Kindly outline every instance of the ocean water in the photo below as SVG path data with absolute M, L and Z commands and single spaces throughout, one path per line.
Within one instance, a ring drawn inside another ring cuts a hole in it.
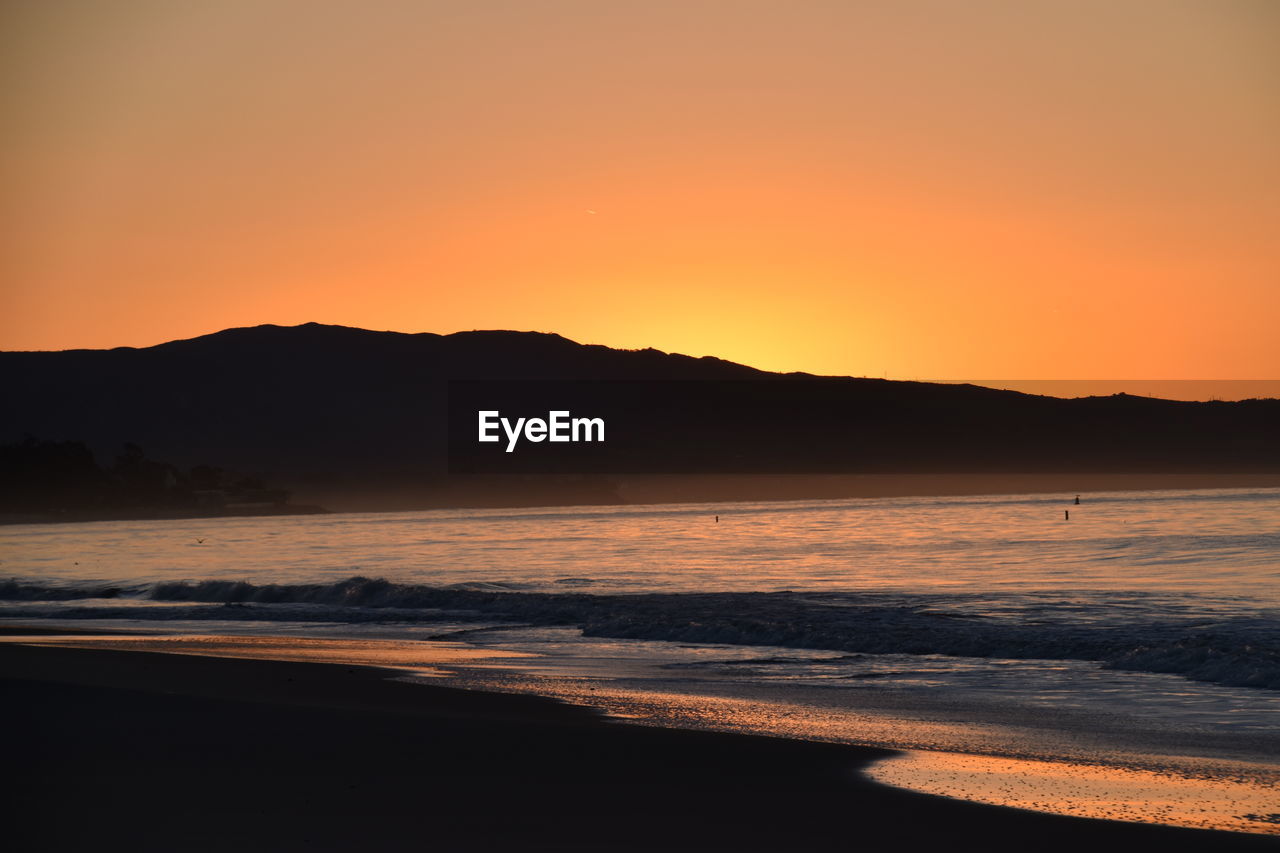
M 0 620 L 147 632 L 148 636 L 91 641 L 179 651 L 382 663 L 415 678 L 450 678 L 465 686 L 541 693 L 593 705 L 635 722 L 766 733 L 897 747 L 913 752 L 872 769 L 884 781 L 948 795 L 1077 814 L 1272 833 L 1280 823 L 1280 489 L 1141 492 L 1039 495 L 430 512 L 0 526 Z

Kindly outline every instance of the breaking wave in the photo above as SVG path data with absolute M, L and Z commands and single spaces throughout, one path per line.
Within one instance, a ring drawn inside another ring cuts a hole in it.
M 401 584 L 356 576 L 336 583 L 257 584 L 241 581 L 162 582 L 140 591 L 106 586 L 58 587 L 0 581 L 0 600 L 29 603 L 59 602 L 55 611 L 6 607 L 5 615 L 30 617 L 225 620 L 232 605 L 236 620 L 274 621 L 389 622 L 437 621 L 444 611 L 453 620 L 504 621 L 543 626 L 577 626 L 588 636 L 840 651 L 845 653 L 937 655 L 978 658 L 1071 660 L 1095 661 L 1110 669 L 1177 674 L 1196 681 L 1280 690 L 1280 625 L 1272 618 L 1215 617 L 1197 619 L 1162 617 L 1155 611 L 1107 624 L 1069 619 L 994 619 L 939 610 L 937 596 L 896 596 L 856 593 L 746 592 L 608 594 L 523 592 L 501 584 L 438 586 Z M 124 594 L 180 606 L 156 607 L 66 606 L 77 599 L 113 599 Z

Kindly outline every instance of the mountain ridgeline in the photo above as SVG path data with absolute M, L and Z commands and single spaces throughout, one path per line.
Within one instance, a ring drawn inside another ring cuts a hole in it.
M 1280 400 L 1192 403 L 1125 396 L 1066 400 L 970 386 L 769 373 L 714 358 L 581 345 L 556 335 L 501 331 L 407 334 L 310 324 L 235 329 L 146 348 L 0 353 L 0 373 L 8 393 L 0 443 L 82 441 L 98 457 L 111 458 L 127 443 L 180 468 L 209 464 L 252 473 L 288 487 L 329 491 L 416 490 L 421 505 L 523 502 L 496 494 L 520 482 L 538 489 L 558 481 L 565 501 L 591 503 L 615 500 L 618 477 L 643 474 L 894 475 L 949 474 L 1278 474 L 1280 464 Z M 459 466 L 458 451 L 473 447 L 475 412 L 458 404 L 489 388 L 499 389 L 522 417 L 564 406 L 572 398 L 575 416 L 607 413 L 607 440 L 586 451 L 559 445 L 559 457 L 494 449 L 494 453 Z

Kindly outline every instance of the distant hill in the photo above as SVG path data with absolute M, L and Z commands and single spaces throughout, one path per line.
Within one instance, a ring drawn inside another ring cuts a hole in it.
M 922 474 L 1055 472 L 1256 474 L 1280 472 L 1280 400 L 1192 403 L 1123 396 L 1066 400 L 968 386 L 770 373 L 714 358 L 582 345 L 553 334 L 482 330 L 445 335 L 380 332 L 311 323 L 295 327 L 263 326 L 235 329 L 146 348 L 0 353 L 7 412 L 0 423 L 0 443 L 15 443 L 30 435 L 45 441 L 83 441 L 102 458 L 111 458 L 128 442 L 176 466 L 213 465 L 257 474 L 288 487 L 365 491 L 384 486 L 436 490 L 427 503 L 504 502 L 484 492 L 506 486 L 452 482 L 446 475 L 448 380 L 602 380 L 649 381 L 628 420 L 640 430 L 660 431 L 678 409 L 683 427 L 662 436 L 671 459 L 710 460 L 705 472 L 733 472 L 732 460 L 745 461 L 748 470 L 771 473 Z M 616 482 L 567 476 L 565 501 L 608 501 Z M 653 398 L 667 387 L 678 389 L 669 401 Z M 613 458 L 608 463 L 626 467 L 632 460 Z
M 311 323 L 294 327 L 268 325 L 233 329 L 145 348 L 0 353 L 0 371 L 9 401 L 0 436 L 5 444 L 29 434 L 45 440 L 85 440 L 93 450 L 115 454 L 126 441 L 143 447 L 149 456 L 186 466 L 212 461 L 225 467 L 293 473 L 354 472 L 367 476 L 442 472 L 446 381 L 450 379 L 735 379 L 767 375 L 750 368 L 712 358 L 694 358 L 651 350 L 627 351 L 580 345 L 554 334 L 495 331 L 464 332 L 448 335 L 381 332 Z

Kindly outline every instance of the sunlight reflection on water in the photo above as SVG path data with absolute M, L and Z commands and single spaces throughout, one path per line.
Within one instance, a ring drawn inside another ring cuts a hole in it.
M 232 578 L 274 583 L 330 581 L 359 574 L 412 584 L 496 583 L 520 590 L 664 591 L 844 589 L 974 592 L 1078 589 L 1183 592 L 1280 605 L 1280 489 L 1090 494 L 1065 523 L 1061 512 L 1071 497 L 1048 495 L 531 509 L 527 510 L 442 510 L 425 512 L 0 526 L 3 574 L 47 581 L 88 580 L 143 584 L 162 580 Z

